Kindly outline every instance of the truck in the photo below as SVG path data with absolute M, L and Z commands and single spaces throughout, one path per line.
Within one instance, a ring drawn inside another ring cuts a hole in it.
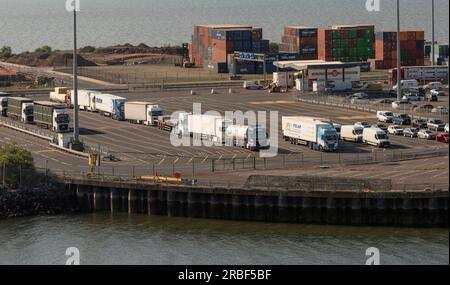
M 95 93 L 94 102 L 94 110 L 105 116 L 110 117 L 115 120 L 121 121 L 125 120 L 125 116 L 124 107 L 126 101 L 127 103 L 127 99 L 115 95 L 109 94 L 99 93 Z
M 68 87 L 56 87 L 54 91 L 52 92 L 50 92 L 49 100 L 53 102 L 64 104 L 68 107 L 66 108 L 70 108 L 72 107 L 71 98 L 71 94 Z
M 29 99 L 30 98 L 16 97 L 8 97 L 7 104 L 8 102 L 7 116 L 17 120 L 20 120 L 22 123 L 31 124 L 33 123 L 33 100 Z
M 269 147 L 268 142 L 268 136 L 266 128 L 259 126 L 233 125 L 226 127 L 225 136 L 225 142 L 227 146 L 237 146 L 245 148 L 251 151 L 258 151 L 262 149 L 266 149 Z
M 336 80 L 338 81 L 334 81 L 328 84 L 328 86 L 326 89 L 326 90 L 333 91 L 351 91 L 353 85 L 351 81 L 344 81 Z
M 282 130 L 283 138 L 293 144 L 299 145 L 299 144 L 307 146 L 314 150 L 323 151 L 329 151 L 333 152 L 338 150 L 338 135 L 332 123 L 325 119 L 310 117 L 303 117 L 299 116 L 297 117 L 282 117 Z
M 148 102 L 135 101 L 133 102 L 125 102 L 125 120 L 131 122 L 131 123 L 142 124 L 150 126 L 154 126 L 158 124 L 158 117 L 163 115 L 163 109 L 159 105 Z
M 362 142 L 363 138 L 363 134 L 364 128 L 352 125 L 343 125 L 341 129 L 341 139 L 345 141 L 360 142 Z
M 65 105 L 58 103 L 47 101 L 35 101 L 33 113 L 34 117 L 34 122 L 38 125 L 44 127 L 53 131 L 57 133 L 63 133 L 71 131 L 69 127 L 70 121 L 70 116 L 67 110 Z
M 0 116 L 6 116 L 7 114 L 8 105 L 8 101 L 7 98 L 12 95 L 11 94 L 3 92 L 0 92 Z
M 375 146 L 379 148 L 389 148 L 390 146 L 390 141 L 388 136 L 385 131 L 382 130 L 378 128 L 365 128 L 363 131 L 363 142 L 367 144 Z
M 411 66 L 409 67 L 401 67 L 400 71 L 401 75 L 401 79 L 404 80 L 414 79 L 421 82 L 435 82 L 440 80 L 448 82 L 449 71 L 448 66 Z M 390 71 L 391 75 L 391 80 L 394 84 L 397 80 L 397 69 L 395 68 Z
M 88 90 L 78 90 L 78 103 L 77 101 L 80 110 L 89 111 L 95 111 L 95 95 L 99 92 Z M 69 91 L 70 95 L 71 104 L 74 105 L 74 94 L 73 90 Z

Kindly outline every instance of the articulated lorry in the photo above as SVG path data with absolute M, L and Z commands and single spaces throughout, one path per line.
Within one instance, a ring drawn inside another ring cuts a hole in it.
M 65 105 L 53 102 L 45 101 L 35 101 L 33 115 L 34 113 L 34 122 L 38 125 L 44 127 L 53 131 L 57 133 L 64 133 L 70 131 L 69 125 L 70 121 L 70 117 Z
M 150 126 L 154 126 L 158 124 L 158 118 L 163 115 L 163 109 L 159 105 L 148 102 L 140 102 L 137 101 L 133 102 L 125 102 L 125 120 L 134 123 L 138 124 L 142 124 Z
M 65 87 L 56 87 L 54 91 L 52 92 L 50 92 L 49 99 L 50 101 L 58 103 L 63 104 L 68 108 L 70 108 L 72 107 L 71 98 L 71 93 L 69 92 L 69 88 Z
M 8 103 L 8 97 L 12 95 L 11 94 L 2 92 L 0 92 L 0 114 L 1 116 L 5 116 L 7 115 Z
M 125 104 L 127 101 L 127 99 L 111 94 L 95 93 L 94 96 L 94 110 L 105 116 L 110 117 L 115 120 L 121 121 L 125 120 Z
M 80 110 L 89 111 L 95 111 L 95 94 L 99 93 L 99 92 L 88 90 L 78 90 L 78 106 Z M 74 93 L 72 89 L 69 93 L 70 93 L 70 98 L 72 107 L 74 104 Z
M 226 127 L 225 136 L 225 141 L 226 145 L 231 146 L 237 146 L 245 148 L 251 151 L 258 151 L 262 149 L 267 149 L 269 146 L 268 140 L 268 136 L 266 128 L 258 126 L 233 125 Z
M 336 151 L 338 148 L 338 135 L 332 123 L 325 119 L 322 119 L 310 117 L 282 117 L 282 128 L 283 138 L 293 144 L 299 145 L 299 144 L 307 146 L 314 150 L 323 151 Z
M 30 98 L 16 97 L 8 97 L 7 104 L 8 102 L 7 116 L 14 119 L 19 120 L 23 123 L 30 124 L 34 123 L 33 122 L 33 100 L 29 99 Z

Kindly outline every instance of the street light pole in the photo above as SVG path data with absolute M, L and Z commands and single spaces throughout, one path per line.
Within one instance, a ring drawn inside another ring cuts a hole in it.
M 400 0 L 397 0 L 397 100 L 400 101 L 402 97 L 401 82 L 401 50 L 400 31 Z
M 74 1 L 74 8 L 73 12 L 74 20 L 74 39 L 73 60 L 73 82 L 74 110 L 74 144 L 78 146 L 79 140 L 79 135 L 78 114 L 78 82 L 77 75 L 78 71 L 77 64 L 77 31 L 76 24 L 77 26 L 76 13 L 77 8 L 76 5 L 77 1 Z
M 432 66 L 435 66 L 436 62 L 435 55 L 435 2 L 436 1 L 432 0 L 432 46 L 431 44 L 432 52 Z

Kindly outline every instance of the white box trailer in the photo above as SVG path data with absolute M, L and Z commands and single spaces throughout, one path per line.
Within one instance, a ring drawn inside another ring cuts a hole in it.
M 65 105 L 66 107 L 71 108 L 72 104 L 71 103 L 71 94 L 68 87 L 56 87 L 54 91 L 52 92 L 50 92 L 49 99 L 52 102 L 60 103 Z
M 132 102 L 125 102 L 125 120 L 129 121 L 133 123 L 148 125 L 152 126 L 157 124 L 159 116 L 163 116 L 163 109 L 159 105 L 149 102 L 136 101 Z
M 300 144 L 308 146 L 312 149 L 322 151 L 336 151 L 338 148 L 338 135 L 332 123 L 325 119 L 319 118 L 296 116 L 298 117 L 282 117 L 282 128 L 283 138 L 293 144 Z
M 225 136 L 224 134 L 227 126 L 231 125 L 231 121 L 228 125 L 226 121 L 222 116 L 217 116 L 196 114 L 188 115 L 187 124 L 187 130 L 194 138 L 198 139 L 207 140 L 218 143 L 225 143 Z
M 110 94 L 98 93 L 94 93 L 94 110 L 100 113 L 105 116 L 111 117 L 113 119 L 121 121 L 125 119 L 124 113 L 124 106 L 128 99 Z
M 225 141 L 227 146 L 236 146 L 243 147 L 252 151 L 258 151 L 261 149 L 265 149 L 269 147 L 268 140 L 268 136 L 266 128 L 259 126 L 232 125 L 231 125 L 227 127 L 225 134 Z
M 100 94 L 99 92 L 88 90 L 78 90 L 78 105 L 80 110 L 91 111 L 95 111 L 95 94 Z M 72 106 L 74 105 L 74 93 L 72 89 L 70 92 L 70 98 Z

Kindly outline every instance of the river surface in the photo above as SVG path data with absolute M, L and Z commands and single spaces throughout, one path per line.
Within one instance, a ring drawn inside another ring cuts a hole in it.
M 290 265 L 353 264 L 357 265 L 366 264 L 366 248 L 373 247 L 379 248 L 381 264 L 449 264 L 449 238 L 448 229 L 422 229 L 371 227 L 356 227 L 255 223 L 151 216 L 118 214 L 87 214 L 85 215 L 24 218 L 0 221 L 0 264 L 65 264 L 67 258 L 65 254 L 68 247 L 75 247 L 80 251 L 80 264 L 113 264 L 188 265 L 235 264 L 244 265 L 255 264 L 259 265 L 276 264 Z
M 217 23 L 237 23 L 263 27 L 265 39 L 279 42 L 285 25 L 304 25 L 325 28 L 329 25 L 336 24 L 373 23 L 378 31 L 396 29 L 396 0 L 381 0 L 380 12 L 367 12 L 366 7 L 366 0 L 80 0 L 81 11 L 79 15 L 79 46 L 93 45 L 103 46 L 121 43 L 145 43 L 152 46 L 190 42 L 194 24 Z M 65 0 L 0 0 L 0 46 L 10 45 L 15 53 L 30 50 L 46 45 L 59 49 L 70 49 L 72 44 L 72 16 L 65 9 Z M 426 30 L 426 38 L 431 40 L 431 0 L 401 0 L 402 28 Z M 439 42 L 449 44 L 449 0 L 436 0 L 436 38 Z

